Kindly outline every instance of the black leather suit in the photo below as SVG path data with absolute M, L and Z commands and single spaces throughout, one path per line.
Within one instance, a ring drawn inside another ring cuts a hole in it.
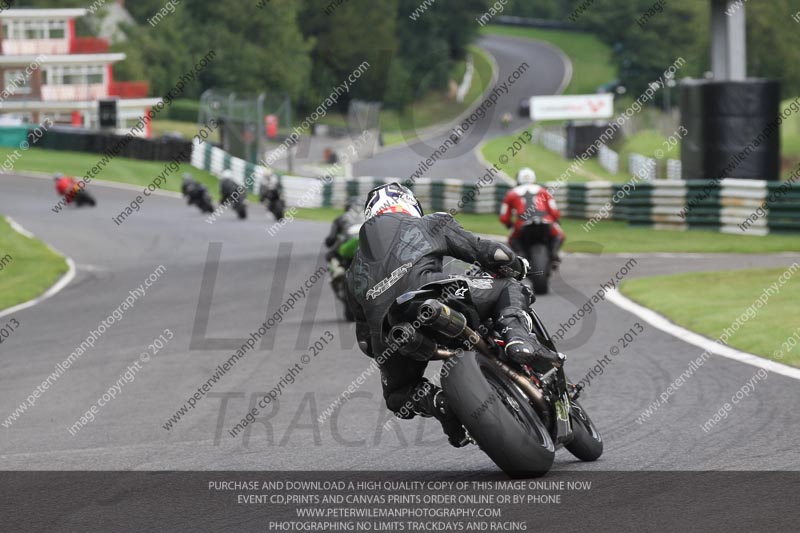
M 516 255 L 504 244 L 481 238 L 463 229 L 450 214 L 437 213 L 418 218 L 402 213 L 385 213 L 370 219 L 361 227 L 359 249 L 347 273 L 348 291 L 357 319 L 356 330 L 360 347 L 371 358 L 383 353 L 387 346 L 382 336 L 381 328 L 385 315 L 395 298 L 408 291 L 417 289 L 426 283 L 449 278 L 442 270 L 444 256 L 450 256 L 469 263 L 478 263 L 487 271 L 494 272 L 504 266 L 519 265 Z M 479 288 L 471 285 L 470 295 L 480 317 L 518 317 L 530 305 L 530 293 L 516 280 L 505 278 L 486 278 Z M 403 418 L 409 418 L 407 410 L 400 412 L 415 388 L 422 380 L 427 363 L 394 354 L 385 359 L 379 360 L 384 396 L 388 408 Z

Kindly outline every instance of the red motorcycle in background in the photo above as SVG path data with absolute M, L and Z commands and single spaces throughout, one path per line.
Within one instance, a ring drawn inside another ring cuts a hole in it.
M 517 253 L 528 259 L 530 266 L 529 279 L 535 294 L 547 294 L 549 290 L 549 278 L 553 270 L 557 269 L 560 263 L 559 250 L 564 241 L 564 233 L 559 224 L 560 213 L 552 196 L 545 187 L 536 184 L 536 175 L 531 168 L 521 168 L 517 175 L 517 186 L 509 190 L 503 202 L 499 219 L 508 228 L 514 228 L 509 240 L 509 245 Z
M 64 197 L 68 205 L 74 203 L 78 207 L 85 205 L 95 207 L 96 201 L 85 189 L 80 186 L 79 181 L 71 177 L 58 173 L 54 177 L 56 191 L 59 195 Z

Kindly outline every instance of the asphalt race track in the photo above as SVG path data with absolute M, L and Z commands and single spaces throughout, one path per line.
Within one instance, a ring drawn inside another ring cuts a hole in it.
M 390 417 L 381 402 L 379 379 L 373 375 L 335 416 L 319 424 L 318 417 L 370 363 L 355 347 L 352 328 L 343 322 L 326 280 L 319 281 L 273 331 L 229 371 L 169 432 L 162 427 L 240 344 L 323 264 L 320 245 L 328 225 L 296 220 L 271 239 L 265 231 L 273 219 L 258 206 L 251 206 L 251 217 L 242 224 L 231 212 L 210 226 L 196 210 L 172 197 L 150 197 L 139 212 L 118 227 L 110 220 L 137 193 L 94 184 L 99 208 L 52 213 L 54 198 L 49 180 L 5 176 L 0 209 L 41 238 L 70 255 L 77 263 L 77 277 L 60 293 L 39 305 L 14 314 L 21 327 L 4 343 L 0 360 L 0 399 L 3 420 L 135 289 L 162 264 L 166 268 L 149 289 L 10 428 L 3 428 L 2 463 L 5 469 L 146 470 L 476 470 L 496 474 L 496 468 L 478 448 L 451 449 L 432 420 L 399 422 L 383 430 Z M 607 440 L 604 455 L 597 463 L 578 463 L 565 451 L 559 451 L 553 470 L 798 470 L 795 429 L 800 421 L 796 409 L 800 396 L 795 380 L 775 374 L 757 382 L 753 393 L 707 434 L 700 427 L 759 370 L 734 361 L 712 356 L 650 419 L 637 424 L 638 416 L 703 351 L 644 324 L 645 331 L 617 356 L 603 374 L 593 379 L 583 402 Z M 708 256 L 640 256 L 635 264 L 621 256 L 569 256 L 550 296 L 542 297 L 535 307 L 553 332 L 628 262 L 628 278 L 681 271 L 789 265 L 800 256 Z M 604 301 L 566 333 L 560 348 L 570 356 L 568 372 L 579 381 L 638 319 Z M 228 432 L 270 390 L 327 330 L 336 340 L 314 357 L 247 431 L 232 438 Z M 68 430 L 125 372 L 166 328 L 175 335 L 98 414 L 74 436 Z M 206 257 L 222 245 L 210 307 L 199 305 L 204 270 L 218 263 Z M 222 349 L 191 349 L 190 344 L 197 315 L 209 314 L 207 332 L 199 327 L 196 343 L 222 342 Z M 206 341 L 202 338 L 242 338 L 228 341 Z
M 348 402 L 330 415 L 329 407 L 371 364 L 356 347 L 353 327 L 345 321 L 324 275 L 313 278 L 324 264 L 322 242 L 329 225 L 295 219 L 271 237 L 266 231 L 275 221 L 260 205 L 250 205 L 250 217 L 242 223 L 229 211 L 213 224 L 178 197 L 150 196 L 136 213 L 118 227 L 112 220 L 141 191 L 97 182 L 89 186 L 98 201 L 98 208 L 51 211 L 56 200 L 51 180 L 6 174 L 0 177 L 0 211 L 73 259 L 77 267 L 76 277 L 57 295 L 31 308 L 12 313 L 21 326 L 0 346 L 0 460 L 3 470 L 142 471 L 392 471 L 435 479 L 444 471 L 454 479 L 505 479 L 479 448 L 451 449 L 434 420 L 395 421 L 383 405 L 378 374 L 371 374 Z M 605 472 L 670 471 L 799 471 L 797 447 L 800 395 L 796 380 L 773 373 L 753 381 L 760 369 L 713 355 L 648 418 L 642 414 L 701 354 L 703 350 L 652 327 L 609 302 L 601 302 L 568 330 L 558 347 L 568 355 L 567 373 L 574 382 L 585 378 L 603 355 L 617 353 L 601 375 L 593 375 L 581 401 L 606 439 L 604 455 L 596 463 L 581 463 L 561 449 L 548 479 Z M 800 259 L 800 255 L 569 255 L 552 282 L 552 292 L 534 305 L 553 334 L 623 268 L 626 278 L 692 271 L 788 266 Z M 551 47 L 493 36 L 480 42 L 497 58 L 501 78 L 525 60 L 533 67 L 483 122 L 483 140 L 522 126 L 517 120 L 508 131 L 498 124 L 502 111 L 515 111 L 522 96 L 551 93 L 561 87 L 567 67 Z M 416 145 L 386 150 L 355 167 L 358 174 L 407 176 L 434 149 Z M 460 156 L 440 161 L 426 176 L 475 180 L 484 170 L 471 151 L 480 139 L 467 135 L 453 152 Z M 91 335 L 93 344 L 14 422 L 6 418 Z M 701 427 L 749 381 L 754 390 L 723 420 L 706 433 Z M 612 492 L 599 499 L 583 501 L 581 520 L 592 522 L 597 513 L 617 511 Z M 208 526 L 264 529 L 260 520 L 209 516 Z M 147 493 L 148 482 L 130 480 L 107 497 L 115 501 Z M 255 422 L 232 437 L 230 432 L 269 391 L 277 398 L 255 414 Z M 250 337 L 254 347 L 222 375 L 219 368 Z M 74 424 L 110 390 L 115 393 L 76 431 Z M 69 492 L 75 480 L 57 476 L 46 479 L 54 491 Z M 250 336 L 278 312 L 283 319 L 262 336 Z M 119 317 L 99 335 L 90 333 L 117 311 Z M 623 348 L 623 335 L 640 327 L 644 330 Z M 625 501 L 640 513 L 635 493 Z M 441 134 L 427 143 L 434 147 L 445 139 Z M 316 356 L 310 348 L 317 340 L 323 345 Z M 572 240 L 591 240 L 589 236 L 569 235 Z M 72 517 L 89 521 L 89 512 Z M 133 306 L 119 311 L 127 298 Z
M 571 66 L 559 50 L 545 43 L 502 36 L 486 36 L 478 43 L 495 58 L 498 72 L 496 84 L 490 85 L 489 89 L 507 82 L 510 75 L 524 63 L 528 64 L 520 78 L 508 86 L 508 93 L 499 92 L 497 102 L 467 130 L 457 145 L 450 147 L 436 163 L 422 174 L 424 177 L 457 179 L 473 183 L 488 170 L 474 155 L 473 151 L 482 141 L 501 135 L 506 135 L 531 122 L 517 116 L 520 100 L 536 95 L 555 94 L 567 85 L 571 71 Z M 446 140 L 452 129 L 446 129 L 419 141 L 411 141 L 395 147 L 388 147 L 372 157 L 354 164 L 354 175 L 369 176 L 395 176 L 403 180 L 413 176 L 419 165 L 433 154 Z M 501 125 L 501 116 L 509 111 L 515 119 L 507 128 Z M 473 107 L 481 105 L 480 98 Z

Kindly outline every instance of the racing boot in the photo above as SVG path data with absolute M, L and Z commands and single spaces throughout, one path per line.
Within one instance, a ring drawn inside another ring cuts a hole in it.
M 467 445 L 470 441 L 463 426 L 449 407 L 442 389 L 426 380 L 422 380 L 412 391 L 411 400 L 414 413 L 424 417 L 434 417 L 439 421 L 451 445 L 458 448 Z
M 531 333 L 532 323 L 530 316 L 522 310 L 511 308 L 506 308 L 501 312 L 501 316 L 497 321 L 500 333 L 505 341 L 505 353 L 508 358 L 518 364 L 529 365 L 538 371 L 545 372 L 554 366 L 560 365 L 563 360 L 563 355 L 553 351 L 541 344 L 535 335 Z

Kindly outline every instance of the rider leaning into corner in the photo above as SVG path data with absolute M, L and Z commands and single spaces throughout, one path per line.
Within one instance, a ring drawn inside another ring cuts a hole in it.
M 517 174 L 517 186 L 508 191 L 503 201 L 499 218 L 501 223 L 508 228 L 514 228 L 509 240 L 509 244 L 516 253 L 522 254 L 524 251 L 519 239 L 522 229 L 533 216 L 539 217 L 542 222 L 551 224 L 550 241 L 550 248 L 553 261 L 553 268 L 557 268 L 560 261 L 559 251 L 565 239 L 564 230 L 559 226 L 560 213 L 552 196 L 546 188 L 536 184 L 536 173 L 531 169 L 526 167 L 519 170 Z
M 405 292 L 418 289 L 427 283 L 450 278 L 443 270 L 443 256 L 450 256 L 469 263 L 477 262 L 485 271 L 507 277 L 485 278 L 470 284 L 470 297 L 481 319 L 493 318 L 499 333 L 504 337 L 506 355 L 515 362 L 537 366 L 551 366 L 563 357 L 542 345 L 531 331 L 531 318 L 527 312 L 533 295 L 516 280 L 523 279 L 527 272 L 527 261 L 519 257 L 504 244 L 481 238 L 463 229 L 450 214 L 440 213 L 423 216 L 422 208 L 409 189 L 396 183 L 375 187 L 368 195 L 365 206 L 366 221 L 360 230 L 359 249 L 347 274 L 348 292 L 356 317 L 356 332 L 361 350 L 371 358 L 384 353 L 388 345 L 382 337 L 382 322 L 392 302 Z M 411 419 L 416 415 L 438 418 L 452 446 L 460 447 L 468 443 L 464 430 L 449 407 L 442 391 L 423 377 L 427 363 L 394 353 L 378 360 L 386 405 L 399 418 Z
M 189 172 L 183 174 L 182 179 L 182 193 L 187 199 L 187 203 L 192 203 L 192 201 L 201 198 L 202 196 L 207 190 L 205 186 L 195 180 Z
M 73 177 L 66 176 L 59 172 L 58 172 L 53 175 L 54 184 L 57 192 L 60 196 L 64 196 L 68 204 L 71 203 L 75 195 L 76 188 L 75 186 L 77 182 Z

